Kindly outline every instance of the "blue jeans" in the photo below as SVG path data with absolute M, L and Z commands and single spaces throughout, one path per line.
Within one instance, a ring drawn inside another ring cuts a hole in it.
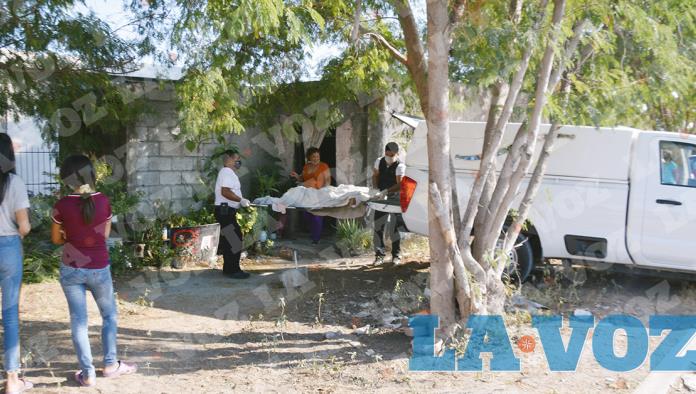
M 105 366 L 117 363 L 117 348 L 116 344 L 117 328 L 117 309 L 114 296 L 110 267 L 99 269 L 73 268 L 62 264 L 60 271 L 60 282 L 66 297 L 70 312 L 72 339 L 77 355 L 79 365 L 85 378 L 96 376 L 88 335 L 87 307 L 86 298 L 86 289 L 91 292 L 99 309 L 102 319 L 102 344 Z
M 18 372 L 20 368 L 19 325 L 18 307 L 23 271 L 23 252 L 21 240 L 19 236 L 0 236 L 0 286 L 2 289 L 2 321 L 4 333 L 4 367 L 7 372 Z

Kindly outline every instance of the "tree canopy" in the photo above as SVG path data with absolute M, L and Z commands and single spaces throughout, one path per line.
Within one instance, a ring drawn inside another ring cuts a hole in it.
M 115 34 L 109 26 L 92 13 L 77 12 L 76 6 L 84 3 L 78 0 L 11 0 L 0 2 L 0 111 L 4 113 L 8 111 L 16 117 L 23 115 L 35 117 L 43 126 L 44 136 L 49 142 L 62 141 L 63 148 L 99 154 L 101 149 L 113 149 L 114 144 L 125 136 L 123 126 L 137 116 L 142 108 L 134 94 L 117 79 L 117 75 L 130 71 L 137 67 L 138 58 L 152 49 L 144 40 L 128 41 Z
M 143 32 L 169 42 L 173 50 L 185 58 L 187 74 L 179 88 L 183 129 L 188 138 L 197 139 L 243 130 L 248 106 L 261 107 L 255 98 L 271 95 L 280 85 L 298 81 L 308 65 L 308 48 L 322 44 L 342 49 L 339 55 L 322 65 L 320 75 L 326 98 L 332 102 L 397 90 L 417 89 L 408 73 L 410 67 L 402 56 L 408 45 L 399 16 L 401 0 L 260 1 L 242 0 L 232 2 L 213 0 L 193 3 L 181 0 L 149 1 L 144 9 L 139 1 L 131 6 L 141 16 Z M 580 124 L 612 126 L 620 124 L 645 128 L 693 132 L 694 72 L 694 1 L 571 1 L 568 6 L 570 17 L 564 21 L 563 31 L 569 35 L 574 20 L 588 18 L 586 45 L 592 60 L 584 63 L 583 80 L 575 80 L 575 90 L 570 100 L 573 110 L 565 121 Z M 515 68 L 525 44 L 536 45 L 530 31 L 532 22 L 539 9 L 535 1 L 472 1 L 463 3 L 461 21 L 454 27 L 450 63 L 451 80 L 484 91 L 495 82 L 508 78 Z M 422 15 L 415 15 L 411 20 L 420 39 L 426 34 Z M 520 22 L 510 19 L 509 7 L 519 7 Z M 533 88 L 530 78 L 525 81 L 525 92 Z M 547 116 L 558 106 L 552 100 Z M 542 49 L 539 45 L 533 56 L 540 57 Z M 416 3 L 416 12 L 422 11 L 423 4 Z M 168 25 L 156 21 L 173 19 Z

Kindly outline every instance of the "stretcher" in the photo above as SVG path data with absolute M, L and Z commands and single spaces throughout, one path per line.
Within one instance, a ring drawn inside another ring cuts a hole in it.
M 343 219 L 364 217 L 369 209 L 393 213 L 401 213 L 398 195 L 389 197 L 371 194 L 369 188 L 350 185 L 340 185 L 336 187 L 330 186 L 320 189 L 314 189 L 301 186 L 289 189 L 281 198 L 267 197 L 258 198 L 253 201 L 252 206 L 262 208 L 269 208 L 276 212 L 285 213 L 287 209 L 306 211 L 319 216 L 329 216 Z

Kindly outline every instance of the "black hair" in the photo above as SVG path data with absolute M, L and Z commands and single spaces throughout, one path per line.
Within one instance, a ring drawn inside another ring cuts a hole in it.
M 388 142 L 385 147 L 385 151 L 390 151 L 394 153 L 398 153 L 399 151 L 399 146 L 397 143 L 393 142 Z
M 96 175 L 94 167 L 90 159 L 83 155 L 71 155 L 64 160 L 60 170 L 60 177 L 64 184 L 71 189 L 77 189 L 84 185 L 89 185 L 92 190 L 94 190 L 96 181 Z M 81 210 L 84 222 L 88 224 L 93 222 L 95 211 L 95 204 L 91 193 L 87 192 L 80 195 L 82 201 L 81 206 Z
M 308 159 L 315 153 L 320 153 L 320 151 L 318 148 L 314 147 L 310 147 L 306 152 L 306 158 Z
M 0 132 L 0 204 L 2 204 L 10 182 L 10 174 L 15 174 L 15 155 L 12 141 L 9 135 Z

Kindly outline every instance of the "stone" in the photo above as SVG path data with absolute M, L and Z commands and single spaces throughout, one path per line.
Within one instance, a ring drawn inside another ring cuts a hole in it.
M 696 375 L 683 375 L 682 378 L 683 383 L 686 388 L 691 392 L 692 392 L 696 391 Z
M 188 170 L 192 170 L 196 168 L 196 161 L 194 158 L 186 157 L 180 157 L 172 161 L 172 170 L 179 171 L 184 170 L 184 171 Z
M 137 172 L 135 177 L 137 185 L 148 186 L 159 185 L 160 179 L 160 172 Z
M 174 137 L 172 133 L 170 128 L 158 125 L 153 127 L 148 128 L 148 140 L 153 141 L 163 142 L 167 142 L 174 141 Z
M 145 194 L 150 201 L 158 200 L 169 201 L 172 199 L 172 190 L 171 186 L 162 186 L 156 187 L 145 188 Z
M 577 316 L 592 316 L 592 314 L 590 311 L 583 309 L 577 309 L 574 311 L 574 315 Z
M 149 163 L 148 169 L 152 171 L 170 171 L 172 167 L 172 159 L 163 157 L 153 157 L 148 159 Z
M 194 196 L 193 190 L 194 189 L 187 185 L 183 185 L 175 185 L 171 186 L 171 199 L 190 199 Z
M 187 155 L 189 153 L 186 149 L 182 142 L 175 141 L 173 142 L 160 142 L 160 155 L 165 156 L 174 156 L 178 158 L 175 161 L 182 157 Z
M 325 333 L 325 338 L 330 340 L 333 339 L 340 337 L 341 333 L 336 331 L 333 331 Z
M 359 335 L 357 336 L 364 335 L 368 335 L 370 332 L 370 326 L 368 323 L 368 325 L 358 328 L 354 330 L 354 334 Z
M 160 175 L 160 184 L 165 185 L 179 185 L 182 183 L 182 179 L 181 174 L 180 172 L 161 172 Z
M 201 176 L 199 172 L 195 171 L 183 171 L 185 172 L 181 172 L 181 175 L 182 183 L 187 184 L 192 184 L 194 185 L 199 183 L 201 179 Z

